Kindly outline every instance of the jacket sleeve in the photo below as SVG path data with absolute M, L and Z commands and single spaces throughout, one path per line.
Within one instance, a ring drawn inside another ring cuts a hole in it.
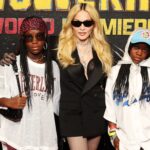
M 53 109 L 55 114 L 58 115 L 59 115 L 59 108 L 60 96 L 61 92 L 60 85 L 60 73 L 57 63 L 53 61 L 53 66 L 54 80 L 54 86 L 53 101 Z
M 116 67 L 113 67 L 111 72 L 109 76 L 108 77 L 106 84 L 105 93 L 105 97 L 106 109 L 104 114 L 104 118 L 109 121 L 115 123 L 116 123 L 117 118 L 116 113 L 116 107 L 115 103 L 113 99 L 113 91 L 115 83 L 118 73 L 120 67 L 118 66 L 114 66 Z

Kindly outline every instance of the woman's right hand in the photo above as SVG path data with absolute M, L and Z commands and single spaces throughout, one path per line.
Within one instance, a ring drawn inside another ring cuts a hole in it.
M 23 109 L 25 107 L 27 99 L 27 97 L 25 96 L 19 97 L 21 96 L 16 96 L 14 97 L 13 97 L 10 99 L 5 103 L 6 107 L 14 109 Z
M 9 53 L 5 52 L 7 53 L 4 53 L 3 57 L 0 61 L 0 65 L 5 66 L 3 65 L 8 65 L 12 64 L 12 61 L 15 60 L 16 60 L 16 56 L 13 52 Z

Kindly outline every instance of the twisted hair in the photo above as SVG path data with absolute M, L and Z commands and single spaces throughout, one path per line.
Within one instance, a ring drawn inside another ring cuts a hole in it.
M 143 67 L 142 65 L 141 69 L 142 81 L 143 85 L 142 83 L 142 90 L 140 98 L 140 100 L 145 99 L 148 101 L 150 101 L 150 95 L 149 97 L 150 93 L 150 84 L 149 80 L 147 67 Z
M 29 71 L 27 59 L 26 55 L 27 57 L 27 52 L 24 39 L 23 36 L 20 40 L 20 49 L 19 47 L 20 55 L 20 63 L 21 71 L 23 76 L 24 86 L 25 93 L 27 97 L 28 103 L 27 103 L 29 107 L 31 104 L 31 100 L 30 96 L 31 98 L 30 91 L 30 82 Z
M 123 97 L 127 97 L 128 93 L 129 85 L 129 78 L 130 68 L 131 64 L 122 64 L 119 71 L 116 81 L 113 93 L 113 97 L 114 101 L 115 99 L 120 101 Z

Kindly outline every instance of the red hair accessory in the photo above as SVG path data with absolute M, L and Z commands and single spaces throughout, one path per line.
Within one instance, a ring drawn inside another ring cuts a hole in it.
M 27 17 L 29 18 L 25 18 L 22 23 L 20 29 L 20 34 L 22 35 L 26 33 L 27 31 L 32 30 L 41 30 L 39 31 L 43 32 L 47 34 L 47 28 L 46 24 L 43 20 L 42 18 L 38 17 Z

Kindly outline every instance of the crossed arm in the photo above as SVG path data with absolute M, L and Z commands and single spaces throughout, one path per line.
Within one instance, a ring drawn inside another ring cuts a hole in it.
M 16 97 L 8 98 L 0 98 L 0 106 L 1 106 L 14 109 L 23 109 L 24 108 L 26 104 L 26 99 L 28 99 L 24 96 L 20 97 L 18 96 L 14 96 Z

